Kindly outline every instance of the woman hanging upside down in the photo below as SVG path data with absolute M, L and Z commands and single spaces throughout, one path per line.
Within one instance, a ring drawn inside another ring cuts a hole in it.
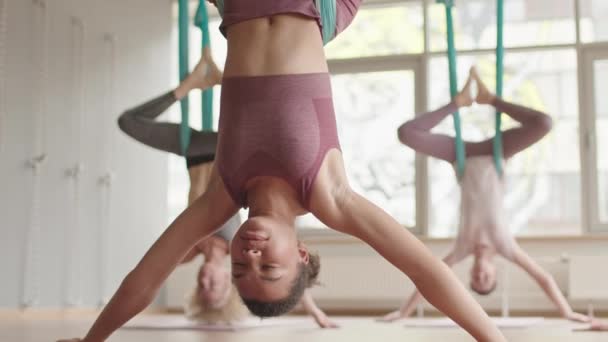
M 283 315 L 299 301 L 309 281 L 310 255 L 305 245 L 298 241 L 295 226 L 295 217 L 310 212 L 331 229 L 354 236 L 367 243 L 411 279 L 430 302 L 465 329 L 478 341 L 505 341 L 504 337 L 487 315 L 445 264 L 438 259 L 416 238 L 385 212 L 352 190 L 347 179 L 337 134 L 328 68 L 323 49 L 318 9 L 312 0 L 226 0 L 222 7 L 224 18 L 221 29 L 227 37 L 228 51 L 222 87 L 218 146 L 216 162 L 207 190 L 171 224 L 126 278 L 84 338 L 85 342 L 102 341 L 149 304 L 169 274 L 198 242 L 209 237 L 241 207 L 249 207 L 249 217 L 240 228 L 231 244 L 232 277 L 241 297 L 251 312 L 261 317 Z M 336 0 L 337 22 L 336 35 L 350 23 L 360 4 L 361 0 Z
M 503 209 L 504 179 L 496 171 L 493 156 L 493 142 L 491 138 L 480 142 L 465 142 L 466 156 L 466 166 L 464 174 L 460 180 L 461 194 L 461 216 L 458 234 L 453 249 L 443 260 L 450 267 L 471 255 L 475 258 L 470 274 L 470 288 L 478 294 L 487 295 L 495 289 L 497 282 L 496 277 L 495 256 L 498 254 L 521 268 L 534 279 L 557 308 L 563 317 L 574 321 L 587 322 L 589 318 L 572 310 L 550 273 L 541 268 L 517 243 L 508 228 Z M 519 123 L 519 127 L 503 131 L 503 157 L 507 160 L 540 140 L 551 130 L 552 120 L 548 115 L 535 110 L 507 102 L 491 93 L 480 79 L 474 68 L 471 68 L 469 79 L 459 94 L 448 104 L 434 111 L 422 114 L 400 126 L 398 130 L 398 136 L 401 142 L 416 151 L 454 164 L 456 160 L 455 139 L 446 135 L 431 133 L 432 129 L 444 119 L 461 108 L 469 106 L 474 102 L 470 94 L 470 86 L 473 81 L 477 83 L 478 92 L 475 102 L 494 106 L 497 110 L 506 114 Z M 423 297 L 417 290 L 403 305 L 400 309 L 385 316 L 382 320 L 391 321 L 410 316 Z
M 221 229 L 207 239 L 202 240 L 189 252 L 180 263 L 187 263 L 193 260 L 197 255 L 202 254 L 205 261 L 198 272 L 196 288 L 188 298 L 185 308 L 189 317 L 214 323 L 219 322 L 231 322 L 243 319 L 246 315 L 246 310 L 231 283 L 230 274 L 226 266 L 230 242 L 234 237 L 241 223 L 240 217 L 237 213 L 223 225 Z M 179 138 L 179 124 L 154 121 L 173 104 L 195 88 L 204 89 L 217 85 L 221 80 L 222 74 L 211 58 L 210 50 L 206 47 L 200 60 L 192 73 L 174 90 L 127 111 L 120 116 L 118 121 L 120 129 L 133 138 L 144 144 L 166 152 L 182 155 Z M 217 145 L 217 132 L 191 130 L 191 141 L 185 156 L 190 182 L 188 206 L 205 192 L 209 182 Z M 315 304 L 310 293 L 306 291 L 302 301 L 304 309 L 313 316 L 316 322 L 322 327 L 337 327 Z M 318 255 L 311 254 L 310 283 L 307 287 L 311 287 L 316 281 L 320 267 Z

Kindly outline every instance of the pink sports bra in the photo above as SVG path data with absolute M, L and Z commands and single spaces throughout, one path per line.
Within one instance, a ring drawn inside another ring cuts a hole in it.
M 218 8 L 223 18 L 220 28 L 221 33 L 225 36 L 227 27 L 244 21 L 281 14 L 299 14 L 316 20 L 321 30 L 322 22 L 317 4 L 315 0 L 225 0 L 223 1 L 218 1 Z M 336 24 L 334 37 L 344 30 L 353 20 L 363 0 L 336 0 Z

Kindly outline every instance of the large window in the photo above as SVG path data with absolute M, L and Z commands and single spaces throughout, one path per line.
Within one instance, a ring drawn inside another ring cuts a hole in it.
M 608 18 L 608 1 L 602 0 L 580 0 L 580 13 L 581 17 L 580 20 L 581 40 L 584 42 L 589 42 L 608 41 L 608 21 L 605 19 Z
M 592 231 L 608 230 L 608 181 L 608 160 L 605 147 L 608 142 L 606 138 L 608 131 L 608 102 L 606 98 L 604 89 L 608 86 L 608 48 L 595 46 L 583 52 L 584 95 L 586 102 L 584 121 L 587 125 L 587 130 L 583 132 L 585 149 L 587 153 L 588 168 L 587 177 L 587 197 L 589 221 L 589 225 Z
M 445 8 L 433 0 L 368 0 L 362 7 L 350 27 L 325 48 L 330 65 L 340 65 L 332 71 L 332 85 L 340 139 L 350 182 L 356 190 L 391 214 L 404 226 L 434 237 L 448 237 L 455 235 L 459 216 L 459 190 L 453 167 L 447 163 L 430 158 L 426 162 L 396 140 L 396 129 L 401 123 L 413 117 L 418 109 L 433 109 L 450 101 L 447 69 Z M 582 120 L 588 113 L 580 113 L 587 96 L 579 100 L 582 77 L 580 56 L 592 42 L 595 49 L 608 39 L 608 2 L 603 0 L 505 0 L 505 43 L 504 96 L 506 100 L 544 111 L 552 117 L 554 126 L 550 134 L 532 147 L 512 158 L 507 165 L 507 191 L 505 202 L 510 229 L 517 235 L 550 235 L 579 234 L 588 230 L 592 220 L 582 201 L 585 195 L 583 186 L 592 177 L 597 188 L 597 220 L 608 223 L 608 159 L 602 149 L 608 142 L 602 132 L 608 131 L 608 106 L 600 94 L 608 85 L 608 64 L 601 60 L 594 63 L 592 72 L 595 76 L 589 90 L 594 92 L 594 104 L 584 108 L 595 108 L 592 120 Z M 460 86 L 464 83 L 470 66 L 476 65 L 483 79 L 492 89 L 495 85 L 496 0 L 456 0 L 453 10 Z M 462 111 L 464 139 L 484 140 L 494 134 L 493 108 L 475 105 Z M 212 44 L 214 57 L 222 66 L 226 51 L 225 41 L 217 29 L 220 21 L 217 17 L 212 22 Z M 596 138 L 588 141 L 598 148 L 592 167 L 598 172 L 586 173 L 580 163 L 594 150 L 586 149 L 582 136 L 593 128 Z M 309 215 L 298 220 L 300 227 L 323 228 L 322 224 Z M 185 197 L 186 183 L 175 178 L 173 197 Z M 452 119 L 447 119 L 435 130 L 453 135 Z M 181 159 L 173 158 L 172 177 L 179 171 L 186 181 Z M 503 113 L 504 128 L 514 127 L 518 124 Z M 190 97 L 193 111 L 200 107 L 199 94 Z M 200 41 L 200 33 L 193 29 L 192 43 Z M 192 65 L 199 57 L 195 48 L 191 57 Z M 219 107 L 216 101 L 216 121 Z
M 597 162 L 598 202 L 599 220 L 603 223 L 608 222 L 608 155 L 606 146 L 608 146 L 608 99 L 599 92 L 603 89 L 608 89 L 608 59 L 596 60 L 593 67 L 595 82 L 594 90 L 595 100 L 596 130 L 595 135 L 597 138 Z
M 575 38 L 574 0 L 505 0 L 504 5 L 504 43 L 506 47 L 511 47 L 575 43 Z M 456 0 L 452 11 L 454 20 L 455 39 L 457 48 L 463 50 L 495 48 L 496 44 L 496 0 Z M 444 51 L 447 45 L 445 37 L 446 30 L 445 6 L 434 1 L 430 1 L 428 12 L 430 47 L 431 51 Z
M 415 156 L 413 151 L 405 149 L 397 140 L 396 127 L 414 116 L 415 91 L 414 71 L 408 70 L 394 70 L 396 71 L 340 74 L 332 76 L 332 88 L 340 141 L 347 172 L 351 186 L 360 194 L 386 210 L 402 224 L 411 228 L 416 227 Z M 318 228 L 323 227 L 311 214 L 297 222 L 301 227 Z
M 505 202 L 510 229 L 519 235 L 558 234 L 572 234 L 580 231 L 580 211 L 581 205 L 577 91 L 576 54 L 574 49 L 545 51 L 513 52 L 506 54 L 504 76 L 505 80 L 503 96 L 506 100 L 546 112 L 552 117 L 554 125 L 551 133 L 535 145 L 512 158 L 506 166 L 507 184 Z M 448 236 L 455 233 L 458 212 L 459 192 L 452 167 L 443 162 L 431 159 L 429 172 L 431 181 L 431 207 L 437 209 L 431 211 L 429 231 L 432 236 Z M 491 106 L 475 106 L 462 111 L 463 135 L 466 140 L 477 141 L 492 137 L 494 133 L 494 112 Z M 442 56 L 432 58 L 430 62 L 430 76 L 433 81 L 429 86 L 430 109 L 440 106 L 448 101 L 447 59 Z M 485 83 L 494 88 L 495 81 L 495 55 L 459 55 L 459 71 L 464 81 L 469 65 L 476 65 Z M 445 120 L 440 128 L 443 132 L 453 135 L 452 120 Z M 518 124 L 504 114 L 504 129 Z
M 597 138 L 597 164 L 598 200 L 599 218 L 601 223 L 608 222 L 608 153 L 606 153 L 606 146 L 608 146 L 608 99 L 600 93 L 599 89 L 608 89 L 608 59 L 596 60 L 593 66 L 593 70 L 595 81 L 594 92 L 595 96 L 595 135 Z
M 422 5 L 419 1 L 415 1 L 396 6 L 384 6 L 376 5 L 367 7 L 359 12 L 349 27 L 332 42 L 327 46 L 326 53 L 328 59 L 389 55 L 408 53 L 422 53 L 424 48 L 423 21 Z

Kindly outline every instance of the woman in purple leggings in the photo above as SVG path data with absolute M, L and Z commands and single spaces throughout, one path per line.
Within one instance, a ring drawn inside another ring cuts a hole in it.
M 191 130 L 191 141 L 187 150 L 183 152 L 180 147 L 179 134 L 179 124 L 159 121 L 156 119 L 176 102 L 185 96 L 193 89 L 198 88 L 202 90 L 219 84 L 223 75 L 211 57 L 210 48 L 205 46 L 199 62 L 191 74 L 175 89 L 133 108 L 127 110 L 118 118 L 118 124 L 121 130 L 134 139 L 153 148 L 185 157 L 190 183 L 188 198 L 188 206 L 205 192 L 208 185 L 216 152 L 218 136 L 216 132 Z M 226 263 L 230 250 L 229 246 L 241 223 L 240 216 L 236 214 L 211 236 L 200 241 L 184 258 L 181 263 L 191 262 L 199 254 L 203 255 L 205 261 L 201 266 L 197 276 L 196 287 L 188 297 L 185 307 L 187 316 L 212 323 L 219 322 L 233 322 L 244 318 L 246 310 L 232 285 Z M 301 301 L 303 307 L 315 320 L 319 327 L 337 327 L 315 303 L 310 293 L 306 291 Z M 311 254 L 309 285 L 315 284 L 320 266 L 319 257 L 315 254 Z

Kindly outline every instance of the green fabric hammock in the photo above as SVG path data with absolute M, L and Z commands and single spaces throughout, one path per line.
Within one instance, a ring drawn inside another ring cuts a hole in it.
M 446 15 L 449 79 L 450 83 L 450 93 L 452 98 L 458 93 L 456 51 L 455 47 L 452 8 L 454 5 L 454 0 L 437 0 L 437 3 L 442 3 L 445 5 Z M 503 43 L 503 24 L 504 20 L 503 11 L 504 5 L 503 0 L 497 0 L 497 35 L 496 58 L 496 95 L 502 97 L 504 48 Z M 455 131 L 455 139 L 456 165 L 458 177 L 462 177 L 465 169 L 466 152 L 462 135 L 460 115 L 457 110 L 453 115 L 453 119 Z M 493 141 L 493 157 L 495 166 L 498 174 L 502 175 L 502 162 L 503 156 L 501 122 L 501 113 L 497 111 L 495 117 L 495 135 Z
M 189 72 L 189 21 L 188 0 L 179 0 L 178 4 L 179 50 L 179 70 L 180 80 L 186 78 Z M 183 154 L 185 155 L 190 143 L 189 106 L 188 95 L 181 100 L 180 146 Z M 202 35 L 202 49 L 210 47 L 209 19 L 205 0 L 199 0 L 199 5 L 194 18 L 194 24 L 201 29 Z M 202 126 L 203 130 L 212 130 L 213 126 L 213 88 L 208 88 L 202 92 Z

